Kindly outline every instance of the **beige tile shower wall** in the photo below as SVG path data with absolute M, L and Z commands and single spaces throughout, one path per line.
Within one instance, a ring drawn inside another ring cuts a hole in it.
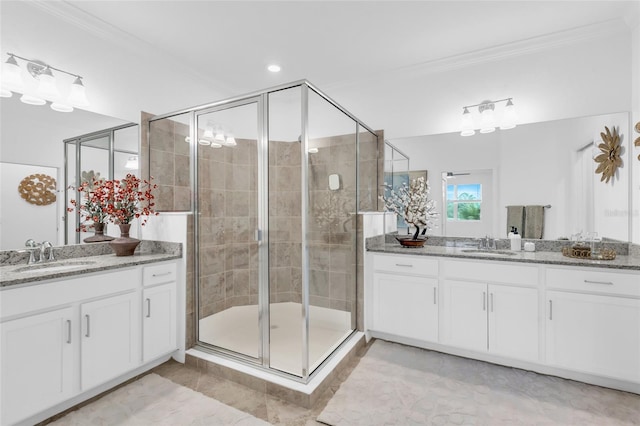
M 312 305 L 347 311 L 355 313 L 356 284 L 356 197 L 357 193 L 356 180 L 357 161 L 355 135 L 351 134 L 311 140 L 309 145 L 318 149 L 317 153 L 309 154 L 309 209 L 310 213 L 309 228 L 309 300 Z M 340 185 L 338 190 L 329 190 L 329 178 L 330 174 L 338 174 Z
M 189 211 L 191 207 L 190 176 L 190 160 L 189 143 L 184 140 L 189 134 L 189 126 L 169 118 L 151 122 L 149 129 L 149 171 L 158 187 L 156 198 L 156 209 L 160 211 Z
M 237 146 L 233 147 L 212 148 L 205 146 L 198 146 L 198 162 L 199 248 L 199 302 L 200 314 L 202 318 L 234 306 L 258 304 L 258 266 L 257 262 L 258 248 L 254 233 L 257 228 L 257 155 L 256 140 L 237 139 Z

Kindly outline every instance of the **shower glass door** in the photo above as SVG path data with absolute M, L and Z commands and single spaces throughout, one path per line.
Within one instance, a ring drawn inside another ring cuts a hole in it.
M 259 98 L 252 98 L 199 112 L 195 116 L 197 133 L 191 143 L 197 144 L 197 209 L 198 215 L 196 232 L 198 248 L 198 301 L 199 341 L 254 362 L 262 362 L 259 298 L 259 197 L 258 184 L 259 152 Z

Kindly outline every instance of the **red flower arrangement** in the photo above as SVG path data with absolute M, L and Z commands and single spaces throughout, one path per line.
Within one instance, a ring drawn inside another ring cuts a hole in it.
M 127 174 L 124 179 L 104 180 L 94 180 L 90 182 L 83 182 L 77 190 L 82 193 L 86 194 L 84 203 L 78 206 L 75 200 L 71 200 L 72 207 L 68 208 L 68 211 L 78 210 L 85 220 L 100 223 L 107 221 L 117 224 L 129 224 L 133 219 L 141 218 L 141 225 L 145 225 L 149 216 L 159 214 L 153 210 L 155 197 L 152 192 L 158 187 L 150 181 L 140 179 L 132 174 Z M 80 229 L 86 232 L 86 225 L 81 223 Z
M 78 205 L 75 199 L 70 200 L 70 204 L 74 207 L 67 208 L 67 212 L 71 212 L 77 209 L 84 222 L 80 223 L 80 227 L 77 231 L 87 232 L 87 227 L 85 222 L 92 221 L 94 223 L 104 223 L 109 218 L 104 209 L 103 199 L 97 190 L 104 182 L 104 180 L 94 178 L 90 181 L 83 181 L 77 189 L 79 193 L 83 194 L 84 202 L 78 206 Z M 69 189 L 76 189 L 72 185 Z
M 134 219 L 141 218 L 141 225 L 145 225 L 150 215 L 158 215 L 153 208 L 155 204 L 152 192 L 158 186 L 149 181 L 140 179 L 132 174 L 127 174 L 125 178 L 120 180 L 116 179 L 103 182 L 97 191 L 98 191 L 103 201 L 103 207 L 110 221 L 117 224 L 129 224 Z

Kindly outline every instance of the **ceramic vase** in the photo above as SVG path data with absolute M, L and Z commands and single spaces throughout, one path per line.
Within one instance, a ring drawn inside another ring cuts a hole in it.
M 100 242 L 104 242 L 114 240 L 114 237 L 109 236 L 104 234 L 106 227 L 106 223 L 94 223 L 93 225 L 94 231 L 94 235 L 86 238 L 83 241 L 86 243 Z
M 136 248 L 140 243 L 139 239 L 129 238 L 130 224 L 119 224 L 121 236 L 109 242 L 110 247 L 111 247 L 117 256 L 132 256 L 134 253 Z

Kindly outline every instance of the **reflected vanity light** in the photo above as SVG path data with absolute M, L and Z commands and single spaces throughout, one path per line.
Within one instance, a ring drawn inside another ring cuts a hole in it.
M 138 157 L 139 156 L 130 156 L 124 166 L 127 169 L 133 170 L 137 170 L 139 166 Z
M 475 134 L 475 129 L 479 129 L 480 133 L 484 134 L 494 132 L 498 126 L 502 130 L 510 129 L 516 127 L 516 123 L 517 119 L 514 105 L 511 98 L 506 98 L 495 101 L 485 100 L 478 104 L 465 106 L 463 108 L 463 114 L 461 120 L 461 136 L 471 136 Z M 496 115 L 496 103 L 506 102 L 499 125 L 497 124 Z M 469 109 L 476 107 L 480 116 L 479 121 L 479 127 L 474 124 L 473 115 Z
M 308 153 L 313 154 L 318 153 L 318 148 L 309 148 L 308 151 Z

